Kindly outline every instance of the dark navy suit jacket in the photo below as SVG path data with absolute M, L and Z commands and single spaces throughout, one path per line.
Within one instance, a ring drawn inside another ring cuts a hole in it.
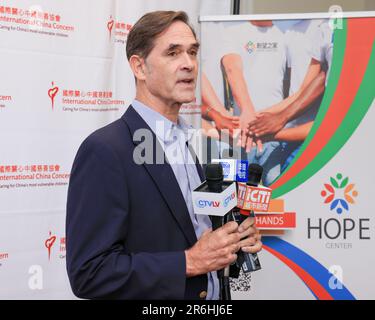
M 66 222 L 67 270 L 71 286 L 75 295 L 82 298 L 97 299 L 200 299 L 200 292 L 207 290 L 207 275 L 186 278 L 186 264 L 184 250 L 192 246 L 197 240 L 187 207 L 170 164 L 136 164 L 133 159 L 133 151 L 138 143 L 133 141 L 133 133 L 138 129 L 149 128 L 136 111 L 130 106 L 122 118 L 91 134 L 81 145 L 74 161 L 69 185 Z M 162 148 L 153 133 L 154 148 Z M 202 181 L 204 179 L 201 167 L 197 163 L 197 168 Z

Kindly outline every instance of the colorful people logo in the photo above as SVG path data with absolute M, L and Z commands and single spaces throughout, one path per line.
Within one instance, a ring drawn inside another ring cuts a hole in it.
M 330 177 L 331 184 L 324 184 L 325 189 L 321 191 L 321 196 L 325 198 L 324 201 L 325 204 L 330 204 L 330 210 L 336 210 L 337 214 L 342 214 L 344 210 L 349 211 L 349 204 L 354 204 L 355 202 L 354 198 L 358 197 L 358 193 L 355 189 L 355 184 L 349 182 L 349 177 L 342 178 L 344 176 L 339 172 L 334 179 L 334 177 Z

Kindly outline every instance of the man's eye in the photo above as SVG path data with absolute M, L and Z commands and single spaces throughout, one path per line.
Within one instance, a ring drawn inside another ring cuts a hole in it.
M 173 57 L 177 55 L 177 52 L 173 51 L 171 52 L 169 52 L 168 55 Z
M 190 51 L 190 54 L 193 56 L 197 56 L 198 52 L 194 50 L 195 51 Z

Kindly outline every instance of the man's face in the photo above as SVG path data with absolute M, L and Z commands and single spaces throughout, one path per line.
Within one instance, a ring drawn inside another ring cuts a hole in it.
M 197 56 L 199 45 L 188 25 L 180 21 L 176 21 L 160 35 L 154 41 L 154 47 L 148 56 L 145 60 L 145 80 L 146 88 L 152 96 L 161 102 L 169 106 L 182 104 L 194 101 L 198 66 Z

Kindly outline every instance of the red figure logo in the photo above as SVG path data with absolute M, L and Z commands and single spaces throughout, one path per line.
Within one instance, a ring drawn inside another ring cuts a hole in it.
M 56 236 L 51 236 L 51 232 L 49 232 L 50 237 L 45 241 L 45 246 L 48 250 L 48 259 L 50 260 L 51 249 L 53 245 L 56 240 Z
M 110 16 L 110 19 L 108 23 L 107 24 L 107 28 L 109 31 L 109 36 L 111 39 L 111 34 L 114 23 L 114 19 L 113 21 L 112 16 Z
M 48 90 L 48 96 L 50 97 L 52 106 L 52 111 L 54 108 L 54 99 L 59 90 L 58 86 L 54 87 L 54 82 L 52 82 L 52 88 Z

